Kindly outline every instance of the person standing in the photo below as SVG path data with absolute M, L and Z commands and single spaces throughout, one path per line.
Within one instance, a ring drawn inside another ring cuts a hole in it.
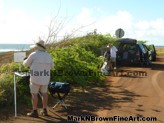
M 38 93 L 41 95 L 42 99 L 43 110 L 41 112 L 42 115 L 46 116 L 48 115 L 47 108 L 48 96 L 47 94 L 49 81 L 50 79 L 50 71 L 54 66 L 54 62 L 53 64 L 52 57 L 46 52 L 46 46 L 45 48 L 44 42 L 43 40 L 39 40 L 34 46 L 34 48 L 37 50 L 33 52 L 28 56 L 28 58 L 24 60 L 23 65 L 26 67 L 30 67 L 30 84 L 29 84 L 31 96 L 32 96 L 32 108 L 33 108 L 32 112 L 28 113 L 27 112 L 27 116 L 36 117 L 38 117 L 37 104 L 38 106 Z
M 107 47 L 109 47 L 110 51 L 110 62 L 111 66 L 110 64 L 111 69 L 116 69 L 116 60 L 117 50 L 118 52 L 117 48 L 110 43 L 109 43 Z
M 110 51 L 110 49 L 107 44 L 107 48 L 104 54 L 105 60 L 104 64 L 103 65 L 108 72 L 110 72 L 111 68 L 110 58 L 111 56 Z

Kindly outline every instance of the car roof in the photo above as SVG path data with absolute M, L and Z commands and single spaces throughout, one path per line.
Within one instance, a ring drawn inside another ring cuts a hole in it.
M 116 42 L 125 43 L 137 43 L 137 40 L 136 39 L 128 38 L 119 38 L 121 39 L 117 39 Z

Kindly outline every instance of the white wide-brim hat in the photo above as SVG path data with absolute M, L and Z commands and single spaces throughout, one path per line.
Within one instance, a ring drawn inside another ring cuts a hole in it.
M 43 40 L 38 40 L 35 44 L 30 46 L 32 48 L 36 48 L 38 50 L 45 51 L 46 49 L 45 45 Z

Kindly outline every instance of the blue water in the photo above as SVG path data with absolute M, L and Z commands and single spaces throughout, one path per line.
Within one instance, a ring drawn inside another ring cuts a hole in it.
M 25 51 L 30 49 L 31 44 L 0 44 L 0 52 L 4 52 L 13 51 Z

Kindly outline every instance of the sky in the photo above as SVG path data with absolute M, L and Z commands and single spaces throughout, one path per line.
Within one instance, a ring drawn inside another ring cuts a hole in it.
M 57 31 L 56 39 L 60 39 L 69 34 L 75 34 L 72 36 L 81 36 L 94 31 L 95 28 L 98 33 L 115 35 L 115 31 L 119 28 L 122 28 L 126 34 L 122 38 L 134 38 L 138 40 L 144 40 L 148 41 L 147 44 L 153 44 L 157 46 L 164 46 L 164 6 L 164 0 L 0 0 L 0 44 L 9 43 L 23 43 L 21 44 L 29 43 L 33 43 L 38 40 L 39 37 L 45 40 L 47 39 L 48 31 L 51 21 Z

